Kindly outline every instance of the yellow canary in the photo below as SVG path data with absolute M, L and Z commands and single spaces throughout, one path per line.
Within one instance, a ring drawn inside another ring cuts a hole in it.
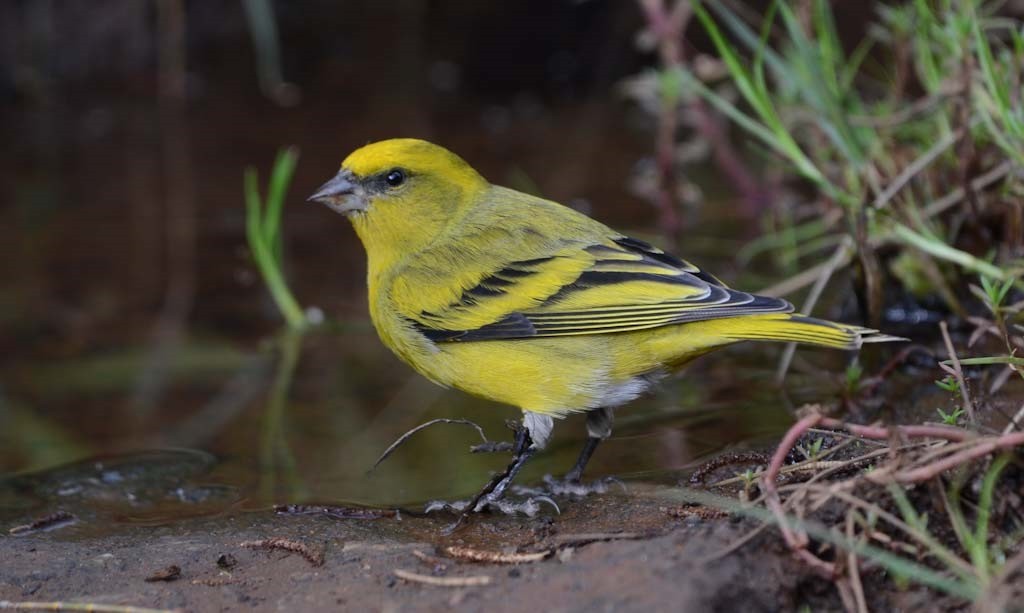
M 632 239 L 574 210 L 553 202 L 492 184 L 454 153 L 423 140 L 397 139 L 372 143 L 353 152 L 342 163 L 340 172 L 309 198 L 349 217 L 367 252 L 370 315 L 383 343 L 431 381 L 520 408 L 524 415 L 509 468 L 494 478 L 467 507 L 472 512 L 497 501 L 528 457 L 548 443 L 555 418 L 586 410 L 589 439 L 567 480 L 578 480 L 596 445 L 611 433 L 612 410 L 644 393 L 657 379 L 708 351 L 745 340 L 792 341 L 840 349 L 857 349 L 863 342 L 894 340 L 875 331 L 798 315 L 787 301 L 734 290 L 701 269 L 640 240 Z

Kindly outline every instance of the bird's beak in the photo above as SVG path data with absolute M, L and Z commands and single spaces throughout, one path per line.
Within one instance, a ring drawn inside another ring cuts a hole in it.
M 342 170 L 334 177 L 320 187 L 307 201 L 324 204 L 341 214 L 348 214 L 354 211 L 361 211 L 366 209 L 366 200 L 357 193 L 357 184 L 353 181 L 354 177 L 349 171 Z

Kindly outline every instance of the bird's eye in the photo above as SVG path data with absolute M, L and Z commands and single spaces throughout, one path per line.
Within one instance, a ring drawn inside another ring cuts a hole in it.
M 385 181 L 389 187 L 396 187 L 402 185 L 406 179 L 406 173 L 400 169 L 391 169 L 385 177 Z

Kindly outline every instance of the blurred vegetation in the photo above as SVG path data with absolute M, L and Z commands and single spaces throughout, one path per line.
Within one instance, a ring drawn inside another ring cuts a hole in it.
M 764 217 L 764 235 L 740 252 L 744 260 L 767 256 L 792 277 L 783 288 L 790 293 L 851 264 L 856 269 L 865 318 L 878 325 L 888 293 L 895 286 L 912 295 L 939 295 L 950 312 L 964 317 L 969 285 L 981 276 L 1015 286 L 1014 296 L 1021 296 L 1024 248 L 1021 169 L 1024 144 L 1021 70 L 1024 65 L 1024 21 L 996 14 L 999 4 L 972 0 L 910 1 L 879 6 L 865 38 L 850 46 L 842 41 L 828 1 L 773 2 L 762 17 L 733 2 L 678 3 L 670 14 L 661 2 L 640 1 L 641 6 L 662 6 L 648 24 L 656 34 L 684 5 L 708 36 L 718 57 L 681 58 L 635 80 L 628 89 L 636 97 L 709 107 L 753 141 L 761 177 L 797 176 L 801 181 L 775 181 L 776 204 Z M 821 266 L 822 251 L 834 249 L 835 266 Z
M 265 201 L 260 195 L 258 174 L 254 168 L 247 168 L 244 178 L 244 190 L 246 209 L 246 234 L 251 253 L 261 275 L 288 327 L 297 330 L 302 328 L 309 322 L 289 288 L 284 274 L 281 222 L 286 194 L 298 159 L 298 153 L 293 149 L 282 149 L 277 156 L 271 175 Z
M 754 203 L 763 220 L 763 234 L 739 253 L 741 263 L 770 259 L 788 278 L 763 293 L 788 294 L 810 287 L 802 310 L 810 313 L 829 278 L 847 267 L 853 272 L 862 319 L 887 329 L 886 308 L 895 303 L 921 300 L 942 306 L 938 325 L 948 358 L 936 366 L 947 375 L 935 384 L 949 394 L 952 410 L 935 412 L 946 427 L 966 426 L 962 447 L 979 446 L 954 464 L 938 461 L 946 442 L 917 458 L 892 436 L 886 452 L 901 460 L 826 481 L 831 470 L 820 465 L 806 481 L 782 486 L 788 495 L 779 501 L 774 474 L 763 478 L 760 497 L 747 505 L 758 472 L 746 471 L 730 481 L 743 482 L 742 504 L 701 494 L 686 498 L 777 523 L 787 543 L 811 570 L 831 572 L 847 610 L 866 610 L 857 555 L 898 583 L 914 582 L 985 607 L 1004 598 L 1012 574 L 1020 568 L 1022 527 L 1019 512 L 996 502 L 1020 483 L 1012 453 L 996 453 L 1002 449 L 1020 450 L 1022 409 L 1001 423 L 993 396 L 1014 374 L 1024 376 L 1024 199 L 1024 24 L 1000 3 L 977 0 L 914 0 L 879 5 L 862 41 L 842 40 L 833 3 L 823 0 L 775 1 L 760 15 L 738 2 L 639 0 L 660 53 L 661 67 L 632 79 L 626 91 L 655 111 L 662 137 L 676 148 L 665 157 L 674 176 L 661 174 L 659 188 L 676 200 L 683 162 L 693 160 L 691 143 L 679 138 L 674 120 L 666 120 L 665 108 L 686 110 L 695 127 L 720 118 L 754 145 L 748 168 L 725 170 L 734 176 L 753 175 L 774 198 Z M 689 56 L 672 47 L 672 38 L 693 21 L 709 39 L 714 56 Z M 978 393 L 964 367 L 1000 367 L 986 393 Z M 964 333 L 955 340 L 970 347 L 985 341 L 984 355 L 960 358 L 949 328 Z M 808 534 L 839 549 L 834 556 L 809 555 Z M 833 495 L 847 508 L 844 526 L 835 508 L 808 520 Z M 884 474 L 917 461 L 921 467 L 916 481 Z M 812 466 L 822 458 L 819 437 L 816 446 L 798 447 Z M 847 388 L 859 390 L 862 373 L 859 364 L 847 370 Z M 874 543 L 904 540 L 916 541 L 916 548 L 876 547 Z M 928 481 L 937 495 L 927 500 L 913 485 Z M 885 524 L 898 536 L 877 538 Z

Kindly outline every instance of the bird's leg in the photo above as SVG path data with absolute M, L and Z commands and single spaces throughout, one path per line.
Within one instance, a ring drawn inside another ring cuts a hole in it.
M 518 492 L 536 495 L 544 494 L 558 496 L 564 495 L 581 497 L 594 493 L 600 493 L 606 491 L 608 485 L 613 482 L 621 484 L 617 479 L 611 478 L 599 479 L 587 485 L 581 484 L 581 477 L 592 455 L 601 442 L 610 436 L 613 422 L 613 413 L 611 408 L 601 408 L 590 411 L 587 415 L 587 425 L 588 437 L 572 469 L 560 480 L 548 476 L 544 478 L 545 488 L 518 488 Z
M 513 460 L 503 472 L 496 474 L 470 502 L 462 513 L 479 512 L 489 504 L 500 499 L 527 460 L 537 451 L 533 446 L 529 429 L 523 424 L 516 429 L 513 447 Z
M 586 466 L 597 447 L 604 439 L 599 437 L 589 436 L 580 452 L 575 464 L 564 476 L 564 481 L 568 483 L 580 483 L 582 475 Z
M 550 504 L 557 512 L 558 508 L 554 501 L 547 495 L 530 496 L 518 503 L 501 499 L 525 463 L 538 451 L 544 448 L 550 438 L 554 422 L 551 415 L 524 410 L 521 424 L 516 423 L 514 429 L 513 460 L 502 473 L 496 474 L 472 500 L 465 504 L 459 503 L 453 505 L 437 503 L 428 503 L 427 512 L 439 509 L 459 510 L 460 514 L 455 523 L 447 528 L 446 532 L 450 533 L 460 527 L 471 514 L 488 510 L 496 511 L 511 515 L 521 513 L 532 517 L 540 510 L 540 503 Z
M 602 407 L 588 412 L 586 416 L 586 422 L 588 438 L 574 466 L 565 476 L 564 480 L 569 483 L 578 483 L 587 464 L 600 442 L 609 437 L 611 433 L 614 419 L 613 408 Z
M 515 432 L 515 439 L 513 445 L 513 460 L 503 472 L 495 474 L 489 482 L 463 508 L 455 523 L 447 528 L 446 532 L 450 533 L 462 525 L 468 518 L 470 514 L 483 511 L 488 505 L 499 501 L 511 483 L 526 462 L 537 450 L 533 443 L 527 424 L 517 425 Z

